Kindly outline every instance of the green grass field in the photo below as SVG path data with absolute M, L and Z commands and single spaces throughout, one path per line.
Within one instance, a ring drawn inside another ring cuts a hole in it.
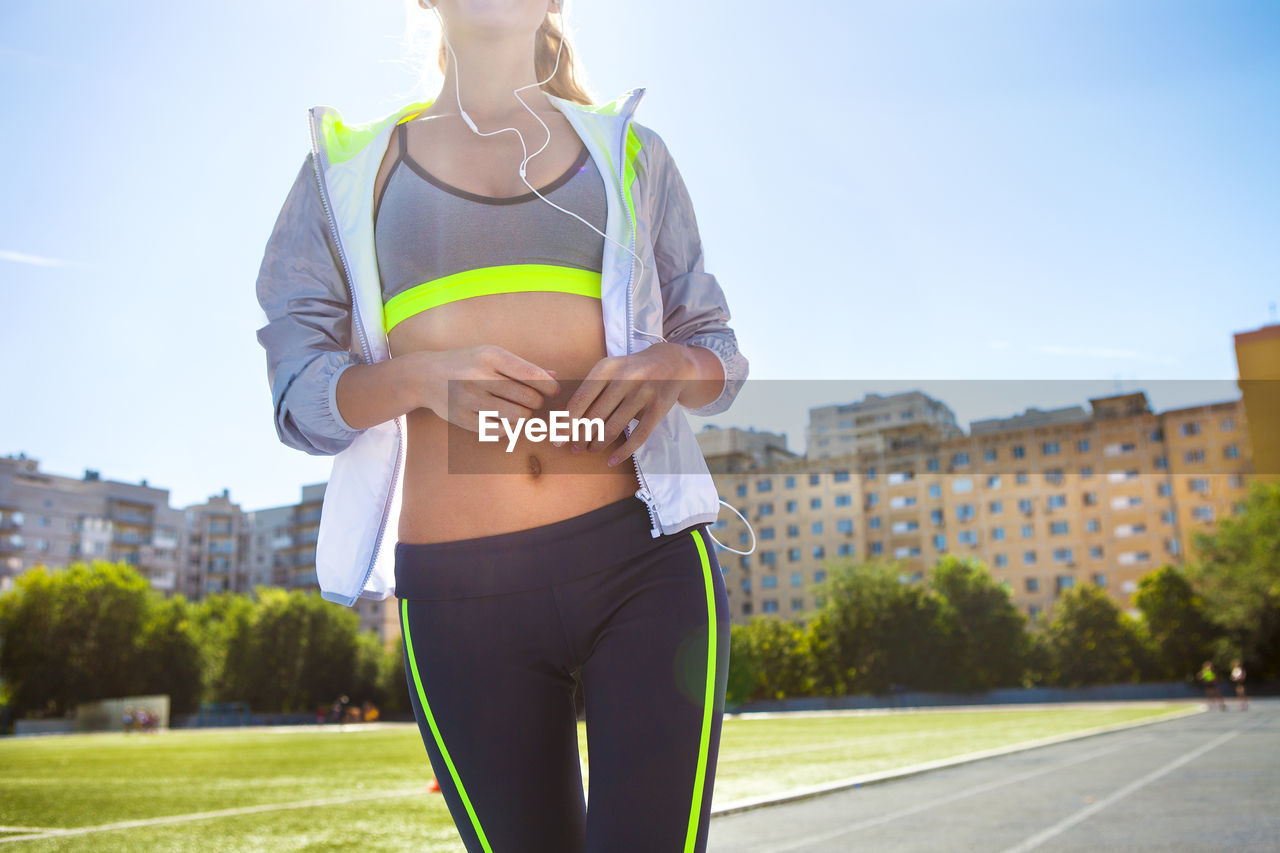
M 7 851 L 310 851 L 464 851 L 441 795 L 425 791 L 432 772 L 416 725 L 406 724 L 344 731 L 178 730 L 153 735 L 121 734 L 19 738 L 0 740 L 0 849 Z M 960 711 L 724 720 L 713 804 L 727 802 L 1096 727 L 1180 713 L 1187 703 L 1150 703 L 1143 706 Z M 89 828 L 93 831 L 27 840 L 7 840 L 44 830 Z M 579 723 L 579 754 L 587 755 L 585 726 Z M 237 808 L 248 813 L 203 814 Z

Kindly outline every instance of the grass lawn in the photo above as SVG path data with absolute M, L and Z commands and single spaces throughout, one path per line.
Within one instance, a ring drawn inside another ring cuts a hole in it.
M 341 731 L 319 727 L 314 731 L 178 730 L 153 735 L 117 734 L 0 739 L 0 841 L 38 829 L 90 827 L 260 805 L 257 811 L 3 843 L 6 851 L 265 851 L 464 851 L 441 795 L 425 791 L 432 772 L 416 724 Z M 1042 708 L 864 715 L 724 719 L 713 803 L 721 803 L 1105 725 L 1178 713 L 1187 703 L 1152 703 L 1131 707 Z M 587 756 L 585 726 L 579 723 L 579 754 Z

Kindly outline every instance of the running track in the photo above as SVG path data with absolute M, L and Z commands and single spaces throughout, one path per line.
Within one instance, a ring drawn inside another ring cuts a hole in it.
M 1280 699 L 1250 699 L 1247 712 L 1231 697 L 1226 712 L 1218 710 L 960 765 L 802 800 L 715 817 L 711 824 L 708 850 L 723 853 L 846 853 L 850 851 L 987 851 L 1007 853 L 1030 851 L 1280 851 Z

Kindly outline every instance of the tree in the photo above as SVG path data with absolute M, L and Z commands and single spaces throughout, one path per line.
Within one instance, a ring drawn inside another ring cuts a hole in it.
M 1192 586 L 1204 599 L 1206 612 L 1240 650 L 1252 677 L 1265 678 L 1280 676 L 1280 482 L 1253 481 L 1242 514 L 1222 519 L 1213 533 L 1195 532 L 1193 558 L 1188 562 L 1187 573 Z
M 354 611 L 332 605 L 316 593 L 256 586 L 257 604 L 249 618 L 238 619 L 228 640 L 221 699 L 247 701 L 255 710 L 292 712 L 314 709 L 317 704 L 327 703 L 340 694 L 350 694 L 355 702 L 370 697 L 356 690 L 356 666 L 359 617 Z
M 874 562 L 832 568 L 825 582 L 827 599 L 809 624 L 814 648 L 821 651 L 815 663 L 815 686 L 820 693 L 841 695 L 858 692 L 883 692 L 895 686 L 923 690 L 940 688 L 946 680 L 946 630 L 941 617 L 942 605 L 938 597 L 922 585 L 901 582 L 897 565 Z
M 1013 603 L 1008 588 L 996 581 L 985 565 L 973 559 L 947 555 L 936 562 L 928 581 L 943 601 L 942 619 L 947 623 L 946 633 L 949 638 L 946 650 L 948 689 L 974 691 L 1021 684 L 1029 643 L 1025 618 Z
M 1096 585 L 1089 583 L 1067 590 L 1055 605 L 1053 618 L 1048 626 L 1045 638 L 1051 659 L 1050 680 L 1055 684 L 1068 687 L 1140 681 L 1146 663 L 1147 655 L 1133 619 L 1120 611 L 1119 607 L 1107 593 Z
M 188 707 L 200 694 L 201 668 L 195 636 L 186 621 L 185 601 L 165 602 L 132 566 L 95 559 L 92 563 L 76 562 L 60 570 L 38 565 L 18 576 L 13 588 L 0 597 L 0 666 L 15 713 L 64 714 L 82 702 L 112 697 L 150 693 L 169 693 L 177 708 Z
M 813 656 L 809 649 L 809 633 L 793 622 L 768 616 L 755 616 L 744 625 L 731 626 L 730 671 L 726 702 L 740 703 L 746 701 L 813 695 L 815 681 L 812 669 Z
M 1140 579 L 1134 601 L 1142 612 L 1151 641 L 1159 678 L 1176 679 L 1193 678 L 1204 660 L 1211 656 L 1218 630 L 1205 613 L 1204 601 L 1193 589 L 1185 574 L 1173 565 L 1166 565 Z

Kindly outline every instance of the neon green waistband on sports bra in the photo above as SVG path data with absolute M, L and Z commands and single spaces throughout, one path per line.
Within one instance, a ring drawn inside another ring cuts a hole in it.
M 468 270 L 416 285 L 394 296 L 384 304 L 383 323 L 386 332 L 410 316 L 444 304 L 477 296 L 504 293 L 542 291 L 570 293 L 601 299 L 601 272 L 549 264 L 513 264 Z

